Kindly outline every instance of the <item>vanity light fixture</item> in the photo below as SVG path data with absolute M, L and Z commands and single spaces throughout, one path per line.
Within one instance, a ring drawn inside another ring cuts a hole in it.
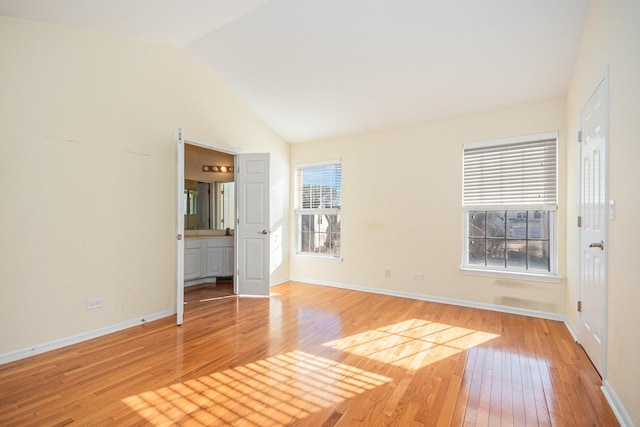
M 208 165 L 204 165 L 201 169 L 205 172 L 226 173 L 232 173 L 235 167 L 231 166 L 226 166 Z

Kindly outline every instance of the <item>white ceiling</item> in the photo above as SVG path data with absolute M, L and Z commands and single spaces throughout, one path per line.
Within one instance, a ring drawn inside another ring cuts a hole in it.
M 186 48 L 288 142 L 300 142 L 427 121 L 433 119 L 557 96 L 566 92 L 590 0 L 70 0 L 0 0 L 0 14 L 82 28 Z

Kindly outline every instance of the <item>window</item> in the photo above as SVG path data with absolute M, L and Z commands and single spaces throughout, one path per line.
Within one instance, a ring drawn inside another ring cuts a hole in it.
M 485 142 L 464 144 L 463 165 L 464 253 L 462 266 L 466 270 L 471 270 L 555 276 L 556 272 L 556 246 L 555 225 L 557 206 L 557 132 Z
M 342 173 L 340 160 L 330 162 L 299 166 L 295 170 L 295 208 L 297 224 L 297 236 L 298 240 L 297 253 L 302 254 L 336 257 L 340 257 L 340 236 L 341 222 L 340 218 Z

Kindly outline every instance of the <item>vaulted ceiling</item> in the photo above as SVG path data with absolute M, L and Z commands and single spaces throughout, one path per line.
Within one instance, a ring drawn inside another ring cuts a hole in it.
M 286 140 L 294 143 L 427 121 L 434 119 L 558 96 L 566 93 L 590 0 L 160 0 L 0 0 L 0 15 L 36 20 L 139 39 L 187 49 L 268 124 Z

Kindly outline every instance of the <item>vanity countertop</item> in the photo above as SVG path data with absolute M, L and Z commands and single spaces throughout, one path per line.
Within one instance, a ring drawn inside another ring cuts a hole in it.
M 218 238 L 233 238 L 233 234 L 229 236 L 225 235 L 225 230 L 185 230 L 185 239 L 189 239 Z

